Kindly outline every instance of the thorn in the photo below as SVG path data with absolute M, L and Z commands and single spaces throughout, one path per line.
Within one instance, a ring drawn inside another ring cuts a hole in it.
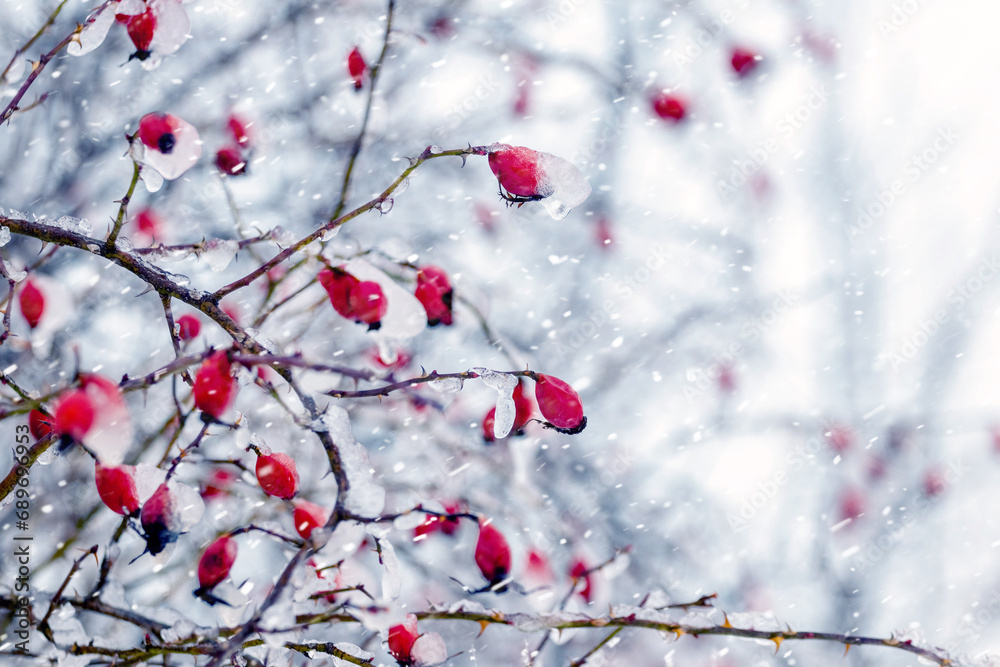
M 846 657 L 850 648 L 851 648 L 851 644 L 845 644 L 845 648 L 843 657 Z
M 780 648 L 781 644 L 784 640 L 784 637 L 781 635 L 774 635 L 769 639 L 776 644 L 775 654 L 776 656 Z
M 490 624 L 490 622 L 482 620 L 481 619 L 478 623 L 480 624 L 481 628 L 480 632 L 477 638 L 481 637 L 487 628 Z
M 731 623 L 728 618 L 728 616 L 724 611 L 724 619 L 725 619 L 723 624 L 722 627 L 727 628 L 733 628 L 732 624 Z

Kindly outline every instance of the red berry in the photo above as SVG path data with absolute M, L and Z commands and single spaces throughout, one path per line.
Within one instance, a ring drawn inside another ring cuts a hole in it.
M 349 73 L 353 81 L 356 90 L 360 90 L 363 86 L 363 81 L 367 66 L 363 56 L 358 47 L 354 47 L 350 53 L 347 61 Z
M 329 517 L 329 513 L 318 505 L 307 501 L 300 501 L 296 503 L 293 515 L 293 519 L 296 531 L 304 539 L 308 540 L 315 529 L 324 526 Z
M 581 596 L 585 602 L 590 603 L 593 593 L 592 578 L 592 574 L 588 572 L 588 568 L 585 562 L 580 558 L 575 558 L 571 565 L 569 576 L 577 580 L 583 579 L 584 584 L 583 588 L 576 587 L 575 592 Z
M 231 483 L 236 479 L 236 474 L 228 469 L 220 468 L 216 468 L 212 473 L 201 494 L 202 498 L 208 500 L 226 494 Z
M 116 20 L 125 26 L 129 36 L 138 51 L 131 56 L 140 60 L 144 60 L 150 56 L 150 47 L 157 24 L 156 18 L 152 10 L 147 8 L 144 13 L 133 15 L 126 15 L 120 14 L 116 15 Z
M 137 516 L 139 508 L 138 493 L 134 476 L 134 466 L 126 466 L 104 467 L 98 461 L 95 465 L 95 481 L 99 495 L 108 508 L 117 513 L 128 516 Z
M 212 589 L 228 577 L 237 556 L 238 548 L 237 541 L 228 535 L 223 535 L 213 542 L 204 552 L 199 562 L 198 571 L 200 590 L 205 591 Z
M 552 194 L 552 187 L 542 187 L 544 176 L 539 166 L 540 153 L 530 148 L 504 145 L 494 151 L 489 153 L 488 160 L 491 170 L 497 178 L 502 188 L 512 195 L 527 197 L 537 196 L 544 197 Z
M 929 497 L 935 497 L 944 493 L 947 486 L 946 480 L 942 474 L 936 470 L 928 470 L 925 474 L 923 482 L 924 494 Z
M 511 553 L 507 541 L 501 532 L 494 527 L 492 523 L 488 523 L 480 519 L 480 532 L 475 551 L 475 561 L 482 574 L 489 582 L 491 586 L 499 583 L 506 579 L 511 569 Z
M 344 317 L 352 320 L 356 318 L 350 302 L 350 296 L 354 288 L 360 281 L 355 277 L 339 267 L 324 268 L 318 275 L 319 281 L 327 292 L 332 305 L 337 313 Z
M 33 410 L 29 413 L 28 422 L 29 430 L 32 435 L 37 441 L 49 434 L 52 429 L 53 417 L 45 414 L 38 410 Z
M 151 241 L 156 239 L 160 234 L 160 229 L 163 227 L 160 219 L 151 209 L 144 209 L 138 213 L 135 219 L 137 230 Z
M 90 397 L 84 389 L 76 389 L 68 392 L 61 397 L 55 406 L 53 418 L 53 431 L 62 436 L 67 436 L 78 442 L 82 441 L 93 425 L 95 420 L 95 407 Z
M 355 315 L 357 321 L 362 322 L 369 325 L 369 330 L 375 330 L 381 327 L 381 320 L 387 310 L 387 303 L 380 285 L 372 281 L 361 281 L 351 290 L 349 300 L 350 306 Z
M 259 455 L 256 463 L 256 473 L 258 482 L 265 493 L 286 500 L 290 499 L 298 492 L 299 478 L 294 460 L 286 454 L 282 453 Z
M 415 614 L 408 614 L 403 624 L 391 626 L 388 635 L 388 645 L 389 651 L 399 665 L 407 666 L 415 663 L 411 652 L 418 637 L 417 620 Z
M 376 367 L 389 371 L 395 371 L 400 370 L 409 365 L 412 360 L 411 356 L 406 350 L 402 349 L 396 351 L 396 357 L 394 361 L 390 362 L 382 358 L 382 353 L 377 346 L 369 348 L 367 356 Z
M 439 531 L 449 536 L 453 535 L 460 527 L 460 519 L 457 517 L 449 517 L 428 515 L 424 523 L 417 526 L 414 530 L 414 541 L 418 541 L 435 532 Z M 448 514 L 456 514 L 462 511 L 462 507 L 460 503 L 455 501 L 450 501 L 442 503 L 444 510 Z
M 513 435 L 522 435 L 524 427 L 531 418 L 534 411 L 534 403 L 530 397 L 525 393 L 524 384 L 519 380 L 518 384 L 514 389 L 512 398 L 515 404 L 515 419 L 512 428 Z
M 241 155 L 239 149 L 234 147 L 224 147 L 217 152 L 215 164 L 218 170 L 223 174 L 232 176 L 241 175 L 246 173 L 246 162 Z
M 495 442 L 495 419 L 496 407 L 494 406 L 489 411 L 482 421 L 483 435 L 484 442 L 491 443 Z
M 857 519 L 864 513 L 865 503 L 864 495 L 858 489 L 850 488 L 842 496 L 840 500 L 840 520 Z
M 190 314 L 186 314 L 179 317 L 176 323 L 178 326 L 178 335 L 181 340 L 186 341 L 192 340 L 198 336 L 200 332 L 200 320 L 195 316 Z
M 532 581 L 543 585 L 552 581 L 553 577 L 551 567 L 545 554 L 536 548 L 532 548 L 528 554 L 525 569 L 525 575 Z
M 687 103 L 680 97 L 664 92 L 663 92 L 652 98 L 653 111 L 661 118 L 674 123 L 678 123 L 686 117 L 687 111 Z
M 45 299 L 44 295 L 35 282 L 29 279 L 26 282 L 19 295 L 19 304 L 22 314 L 27 322 L 29 327 L 33 329 L 37 327 L 43 315 L 45 307 Z
M 140 139 L 145 146 L 164 154 L 170 154 L 176 144 L 175 133 L 177 129 L 170 115 L 162 113 L 151 113 L 144 116 L 140 121 L 138 133 Z
M 835 453 L 839 454 L 843 453 L 852 447 L 854 440 L 854 435 L 851 429 L 844 425 L 834 424 L 825 434 L 828 443 Z
M 215 353 L 205 361 L 196 374 L 194 381 L 193 392 L 196 407 L 206 413 L 219 420 L 233 404 L 237 390 L 237 385 L 231 373 L 231 364 L 225 351 L 220 351 Z
M 732 50 L 731 57 L 731 66 L 740 78 L 745 78 L 751 74 L 758 66 L 760 62 L 760 57 L 752 51 L 742 47 L 736 47 Z
M 453 290 L 446 273 L 441 268 L 434 266 L 428 266 L 421 269 L 417 275 L 417 286 L 414 294 L 426 310 L 429 327 L 441 324 L 448 326 L 452 325 Z
M 539 410 L 548 423 L 558 431 L 565 434 L 575 434 L 580 432 L 585 428 L 587 421 L 583 413 L 582 404 L 578 395 L 569 384 L 557 378 L 547 375 L 537 374 L 535 396 Z
M 245 148 L 249 146 L 251 141 L 248 131 L 248 125 L 239 117 L 235 115 L 231 115 L 227 122 L 227 127 L 234 141 L 241 147 Z
M 166 482 L 163 482 L 143 506 L 140 516 L 140 520 L 146 538 L 148 551 L 154 556 L 161 552 L 171 543 L 176 541 L 179 535 L 177 528 L 176 501 Z

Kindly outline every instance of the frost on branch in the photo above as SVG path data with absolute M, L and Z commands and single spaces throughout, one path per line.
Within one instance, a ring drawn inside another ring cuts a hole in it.
M 346 509 L 358 515 L 368 517 L 375 517 L 383 510 L 385 503 L 385 490 L 374 480 L 374 472 L 367 450 L 355 440 L 347 411 L 337 406 L 330 406 L 323 418 L 332 439 L 338 450 L 343 468 L 350 486 L 345 503 Z
M 497 391 L 498 395 L 493 424 L 495 439 L 505 438 L 510 432 L 514 426 L 516 413 L 516 406 L 513 396 L 514 391 L 518 384 L 518 378 L 512 375 L 491 370 L 480 367 L 472 369 L 484 383 Z

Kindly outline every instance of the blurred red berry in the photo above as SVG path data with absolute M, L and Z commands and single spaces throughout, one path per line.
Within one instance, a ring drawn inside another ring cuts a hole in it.
M 406 667 L 414 664 L 414 659 L 411 654 L 414 645 L 418 637 L 417 620 L 415 614 L 408 614 L 404 622 L 390 627 L 388 634 L 388 646 L 390 654 L 395 658 L 398 664 Z
M 293 514 L 293 519 L 296 531 L 304 539 L 308 540 L 315 529 L 324 526 L 329 517 L 329 512 L 318 505 L 307 501 L 297 501 Z
M 91 398 L 84 389 L 73 389 L 61 396 L 55 406 L 52 423 L 54 432 L 62 436 L 67 436 L 78 442 L 82 441 L 92 426 L 95 420 L 95 407 Z
M 865 506 L 865 498 L 863 493 L 859 489 L 851 488 L 845 491 L 841 497 L 840 502 L 839 515 L 841 521 L 850 519 L 852 520 L 860 518 L 864 512 Z
M 924 474 L 923 485 L 923 490 L 925 495 L 932 498 L 942 495 L 945 491 L 947 487 L 947 482 L 944 476 L 937 470 L 929 470 Z
M 225 351 L 220 351 L 215 353 L 202 364 L 195 376 L 193 390 L 195 406 L 207 414 L 219 420 L 233 404 L 237 391 L 237 384 L 231 373 L 231 364 Z
M 435 326 L 441 324 L 448 326 L 452 325 L 453 290 L 447 275 L 444 270 L 436 266 L 425 266 L 418 272 L 415 295 L 425 309 L 429 326 Z
M 198 564 L 199 591 L 206 592 L 212 589 L 228 577 L 238 554 L 238 546 L 236 540 L 228 535 L 223 535 L 217 539 L 205 550 Z
M 256 475 L 261 489 L 269 495 L 286 500 L 290 499 L 297 493 L 299 484 L 299 477 L 294 460 L 286 454 L 282 453 L 259 455 L 256 464 Z
M 156 18 L 152 10 L 148 8 L 142 13 L 133 15 L 117 14 L 115 19 L 125 27 L 129 36 L 137 50 L 129 57 L 143 61 L 151 55 L 150 47 L 157 24 Z
M 177 321 L 179 338 L 183 341 L 189 341 L 195 338 L 199 335 L 201 326 L 200 321 L 196 316 L 189 314 L 184 314 Z
M 216 468 L 211 474 L 201 494 L 202 498 L 206 500 L 210 500 L 226 494 L 230 486 L 237 476 L 233 471 L 223 468 Z
M 350 53 L 347 59 L 348 71 L 354 83 L 355 90 L 361 90 L 367 66 L 363 56 L 356 45 Z
M 35 282 L 29 279 L 25 283 L 19 294 L 19 304 L 21 312 L 31 329 L 36 328 L 40 322 L 45 310 L 45 299 L 44 295 Z
M 745 78 L 751 75 L 755 69 L 759 66 L 761 60 L 759 56 L 754 52 L 742 47 L 735 47 L 731 53 L 731 65 L 733 69 L 740 78 Z
M 141 118 L 138 131 L 139 138 L 144 145 L 163 154 L 171 154 L 176 144 L 176 127 L 172 115 L 161 113 L 150 113 Z
M 538 374 L 536 380 L 535 397 L 541 414 L 551 426 L 561 433 L 568 434 L 575 434 L 584 430 L 587 422 L 579 396 L 571 386 L 562 380 L 548 375 Z
M 499 530 L 494 527 L 492 523 L 488 523 L 480 519 L 480 531 L 475 551 L 475 561 L 482 574 L 492 586 L 504 581 L 510 573 L 511 565 L 511 553 L 507 540 Z
M 52 429 L 53 417 L 46 414 L 38 410 L 31 410 L 28 417 L 29 432 L 37 441 L 49 434 Z
M 143 506 L 140 515 L 140 522 L 143 528 L 147 544 L 147 550 L 154 556 L 160 553 L 171 543 L 176 541 L 179 535 L 177 527 L 177 513 L 176 501 L 173 493 L 164 481 L 156 490 Z
M 215 164 L 220 173 L 231 176 L 242 175 L 246 173 L 246 162 L 243 158 L 238 148 L 228 146 L 219 150 L 216 155 Z
M 150 209 L 144 209 L 135 216 L 136 226 L 137 230 L 147 243 L 151 243 L 160 236 L 160 232 L 162 225 L 160 218 Z
M 654 112 L 662 119 L 676 124 L 683 120 L 687 114 L 687 103 L 683 98 L 666 92 L 662 92 L 655 96 L 651 100 Z
M 850 427 L 840 424 L 834 424 L 826 431 L 825 435 L 828 443 L 835 453 L 842 454 L 851 448 L 854 442 L 854 433 Z
M 104 467 L 98 461 L 95 465 L 95 481 L 99 495 L 108 508 L 117 513 L 128 516 L 137 516 L 139 509 L 138 493 L 134 476 L 134 468 L 130 466 Z

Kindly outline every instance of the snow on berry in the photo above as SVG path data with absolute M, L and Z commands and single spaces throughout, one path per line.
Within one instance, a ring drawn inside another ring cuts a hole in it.
M 426 312 L 416 297 L 401 286 L 384 272 L 363 259 L 353 259 L 338 269 L 351 277 L 347 278 L 333 270 L 326 274 L 321 270 L 320 282 L 324 284 L 335 310 L 343 316 L 358 322 L 358 313 L 354 310 L 363 300 L 357 297 L 351 303 L 351 295 L 356 284 L 352 281 L 376 283 L 380 288 L 386 309 L 380 315 L 378 329 L 370 331 L 378 344 L 385 345 L 391 340 L 401 340 L 414 337 L 426 329 L 427 323 Z
M 731 53 L 730 63 L 735 73 L 741 78 L 745 78 L 751 75 L 757 68 L 762 60 L 761 56 L 746 48 L 742 47 L 734 47 Z
M 449 327 L 453 322 L 452 314 L 453 306 L 453 290 L 447 275 L 444 270 L 436 266 L 425 266 L 418 272 L 415 296 L 423 306 L 427 314 L 428 326 L 435 326 L 441 323 Z
M 18 301 L 21 312 L 31 329 L 35 329 L 39 324 L 45 312 L 46 299 L 42 291 L 35 280 L 27 279 L 19 294 Z
M 157 176 L 170 180 L 178 178 L 195 164 L 202 154 L 202 144 L 197 131 L 192 125 L 172 114 L 156 112 L 141 117 L 136 135 L 130 139 L 130 153 L 136 163 L 143 167 L 142 176 L 151 192 L 158 190 L 162 182 Z M 147 167 L 157 173 L 153 176 L 145 171 Z
M 329 517 L 329 512 L 320 506 L 308 501 L 296 501 L 293 515 L 293 519 L 296 531 L 302 538 L 308 540 L 315 529 L 324 526 Z
M 524 147 L 496 143 L 486 147 L 489 164 L 501 187 L 503 196 L 508 202 L 521 204 L 531 201 L 540 201 L 552 218 L 558 220 L 564 218 L 571 209 L 585 201 L 591 192 L 591 187 L 581 171 L 568 161 L 557 156 Z
M 508 576 L 511 568 L 511 553 L 507 540 L 499 530 L 495 528 L 491 522 L 480 519 L 480 531 L 475 550 L 475 561 L 481 573 L 487 580 L 492 587 L 504 581 Z
M 130 57 L 140 61 L 144 69 L 151 70 L 158 66 L 162 58 L 175 53 L 186 40 L 190 31 L 190 21 L 182 5 L 181 0 L 125 0 L 115 3 L 115 19 L 124 26 L 137 50 Z
M 236 382 L 232 375 L 231 364 L 226 351 L 220 351 L 215 353 L 204 362 L 195 375 L 193 390 L 195 406 L 199 409 L 217 419 L 221 419 L 231 407 L 235 399 L 238 387 Z
M 183 341 L 189 341 L 195 338 L 199 335 L 201 326 L 200 320 L 194 315 L 190 314 L 185 314 L 178 318 L 176 323 L 178 332 L 178 337 Z
M 651 101 L 654 112 L 662 119 L 675 124 L 683 120 L 687 114 L 687 103 L 683 98 L 666 92 L 661 92 L 653 97 Z
M 140 515 L 140 521 L 146 542 L 146 551 L 155 556 L 161 553 L 182 534 L 199 522 L 204 511 L 204 504 L 199 494 L 189 486 L 171 480 L 160 483 L 150 497 L 143 503 Z M 158 476 L 163 474 L 161 470 L 147 467 L 144 471 L 141 464 L 137 468 L 137 485 L 141 499 L 143 492 L 143 485 Z
M 546 419 L 549 426 L 564 434 L 575 434 L 584 430 L 587 422 L 579 396 L 568 383 L 549 375 L 537 374 L 536 379 L 535 397 L 542 416 Z
M 205 550 L 199 561 L 198 568 L 199 590 L 195 593 L 206 593 L 226 579 L 229 575 L 238 553 L 238 546 L 236 540 L 229 535 L 223 535 L 210 544 Z
M 59 435 L 70 438 L 86 446 L 104 465 L 115 465 L 121 462 L 125 452 L 132 443 L 131 421 L 123 399 L 117 385 L 106 378 L 91 374 L 80 374 L 81 387 L 64 393 L 55 404 L 53 411 L 53 430 Z
M 116 513 L 133 517 L 138 514 L 140 503 L 135 478 L 135 466 L 102 466 L 99 462 L 95 462 L 95 482 L 100 497 L 107 507 Z
M 390 653 L 400 666 L 407 667 L 431 667 L 447 661 L 447 649 L 442 637 L 437 633 L 428 633 L 420 634 L 417 627 L 418 621 L 414 614 L 408 614 L 402 623 L 390 627 L 388 633 L 388 648 Z
M 364 84 L 364 78 L 367 70 L 367 66 L 363 56 L 356 45 L 349 54 L 347 59 L 348 71 L 351 78 L 352 78 L 355 90 L 361 90 Z
M 297 493 L 299 484 L 299 477 L 294 460 L 286 454 L 282 453 L 259 454 L 255 469 L 258 482 L 262 490 L 269 495 L 286 500 L 290 499 Z

